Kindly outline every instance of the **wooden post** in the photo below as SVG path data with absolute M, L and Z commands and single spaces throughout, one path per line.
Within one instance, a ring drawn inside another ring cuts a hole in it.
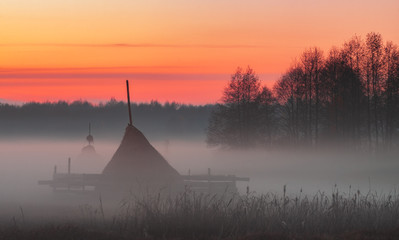
M 71 173 L 71 159 L 69 156 L 68 161 L 68 175 L 72 174 Z M 68 187 L 67 188 L 69 192 L 70 189 L 69 180 L 68 183 Z
M 208 168 L 208 193 L 211 193 L 211 180 L 210 182 L 211 174 L 211 170 L 212 169 Z
M 69 156 L 68 161 L 68 174 L 71 174 L 71 159 Z
M 55 177 L 57 173 L 57 165 L 55 165 L 54 167 L 53 178 L 53 182 L 55 179 Z M 56 186 L 54 184 L 53 186 L 53 192 L 57 191 L 56 190 Z
M 130 97 L 129 88 L 129 84 L 128 80 L 126 80 L 127 94 L 128 107 L 129 113 L 129 125 L 132 125 L 132 116 L 131 112 Z

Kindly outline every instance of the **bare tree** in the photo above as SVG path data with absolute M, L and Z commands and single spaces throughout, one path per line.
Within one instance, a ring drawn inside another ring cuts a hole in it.
M 264 144 L 266 146 L 272 146 L 272 136 L 275 124 L 274 118 L 275 106 L 275 102 L 276 100 L 271 90 L 264 86 L 258 96 L 256 100 L 256 104 L 259 111 L 260 116 L 256 125 L 259 130 L 258 134 L 259 142 Z
M 397 127 L 399 127 L 398 118 L 399 120 L 399 53 L 398 46 L 391 42 L 387 42 L 384 53 L 385 57 L 386 69 L 386 80 L 384 84 L 385 94 L 384 92 L 385 106 L 385 128 L 384 141 L 386 146 L 390 149 L 392 149 L 392 139 Z
M 265 88 L 260 88 L 260 81 L 258 77 L 252 69 L 248 67 L 245 72 L 240 68 L 233 74 L 228 85 L 224 90 L 222 100 L 223 103 L 218 105 L 215 111 L 211 115 L 207 132 L 207 141 L 210 146 L 235 147 L 250 147 L 256 145 L 259 140 L 260 128 L 263 128 L 264 132 L 271 133 L 264 128 L 265 123 L 261 118 L 267 115 L 268 122 L 270 108 L 266 106 L 269 102 L 270 96 Z
M 300 113 L 301 115 L 301 104 L 303 101 L 303 82 L 302 82 L 304 74 L 302 68 L 297 65 L 288 70 L 276 83 L 273 89 L 280 107 L 279 108 L 279 112 L 280 122 L 281 128 L 291 144 L 296 144 L 299 142 L 300 134 L 303 134 L 305 130 L 300 128 L 301 126 L 300 122 L 301 120 Z
M 303 69 L 304 75 L 304 79 L 305 103 L 305 110 L 307 114 L 306 119 L 307 125 L 305 133 L 305 137 L 311 142 L 313 141 L 313 125 L 314 127 L 314 138 L 316 145 L 318 140 L 319 115 L 320 93 L 320 74 L 323 67 L 323 63 L 324 61 L 322 51 L 316 47 L 315 47 L 308 50 L 303 53 L 301 58 Z M 315 110 L 315 116 L 313 116 L 313 107 Z M 316 104 L 313 106 L 313 102 Z
M 357 94 L 361 92 L 362 87 L 360 79 L 354 70 L 346 60 L 345 51 L 337 48 L 332 48 L 326 61 L 325 67 L 323 70 L 323 87 L 324 103 L 326 110 L 326 116 L 325 120 L 329 137 L 338 140 L 345 140 L 350 137 L 352 139 L 352 143 L 356 144 L 359 138 L 356 138 L 356 130 L 358 125 L 361 124 L 358 120 L 360 119 L 356 111 L 360 104 L 360 98 L 362 97 Z
M 366 42 L 366 68 L 367 86 L 368 108 L 368 116 L 369 126 L 368 128 L 371 132 L 371 110 L 373 111 L 373 118 L 375 137 L 375 146 L 378 150 L 379 138 L 379 125 L 380 117 L 379 119 L 380 111 L 380 100 L 382 88 L 382 84 L 383 56 L 383 44 L 381 35 L 377 33 L 367 33 Z M 372 99 L 373 105 L 373 109 L 371 109 L 371 101 Z
M 363 126 L 362 116 L 364 89 L 363 81 L 364 83 L 363 65 L 365 57 L 365 45 L 359 36 L 355 36 L 344 44 L 342 51 L 342 59 L 352 70 L 356 74 L 355 78 L 350 79 L 351 83 L 351 103 L 352 107 L 351 112 L 353 116 L 351 120 L 354 127 L 352 130 L 352 135 L 353 141 L 359 144 L 361 139 L 362 131 L 361 127 Z M 369 136 L 369 142 L 371 142 L 371 135 L 367 135 Z

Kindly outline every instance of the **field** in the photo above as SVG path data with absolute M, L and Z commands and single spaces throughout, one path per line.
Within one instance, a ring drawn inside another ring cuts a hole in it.
M 55 196 L 49 188 L 37 185 L 38 180 L 50 179 L 55 164 L 60 172 L 66 172 L 66 159 L 70 156 L 64 153 L 72 153 L 72 172 L 100 173 L 120 142 L 96 142 L 96 149 L 103 159 L 87 167 L 76 157 L 85 141 L 34 141 L 22 140 L 15 142 L 0 142 L 0 151 L 2 158 L 0 170 L 0 239 L 158 239 L 244 239 L 248 240 L 273 239 L 399 239 L 399 194 L 397 190 L 399 164 L 396 158 L 397 154 L 388 155 L 352 154 L 345 152 L 340 153 L 268 152 L 221 152 L 208 149 L 198 143 L 172 141 L 166 149 L 162 141 L 156 142 L 156 147 L 180 173 L 185 174 L 189 168 L 192 174 L 203 174 L 209 166 L 214 174 L 235 174 L 241 177 L 251 177 L 250 183 L 238 184 L 240 195 L 215 195 L 195 193 L 188 191 L 178 195 L 164 198 L 159 195 L 131 196 L 120 202 L 109 204 L 105 195 L 88 201 L 73 196 L 73 200 L 59 196 Z M 245 192 L 248 185 L 250 192 Z
M 95 204 L 79 206 L 79 215 L 73 219 L 59 219 L 55 221 L 46 220 L 38 222 L 25 216 L 24 209 L 20 208 L 20 213 L 8 221 L 3 221 L 0 230 L 0 239 L 134 239 L 286 239 L 399 239 L 399 195 L 394 194 L 380 195 L 370 192 L 363 194 L 356 190 L 352 192 L 342 193 L 335 188 L 331 194 L 320 192 L 312 196 L 306 196 L 301 193 L 288 197 L 285 187 L 280 194 L 270 193 L 260 195 L 249 192 L 243 196 L 226 194 L 220 195 L 201 194 L 188 191 L 172 197 L 164 197 L 160 195 L 131 196 L 118 203 L 117 211 L 111 212 L 100 197 Z

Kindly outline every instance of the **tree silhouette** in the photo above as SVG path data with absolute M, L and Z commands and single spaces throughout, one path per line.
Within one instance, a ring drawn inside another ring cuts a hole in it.
M 300 137 L 304 133 L 303 124 L 301 124 L 301 116 L 303 105 L 303 99 L 304 87 L 302 81 L 304 74 L 302 68 L 297 65 L 288 70 L 276 83 L 274 87 L 274 91 L 278 101 L 279 105 L 278 109 L 280 120 L 280 129 L 289 144 L 298 144 Z
M 385 93 L 384 92 L 385 104 L 385 128 L 384 141 L 386 146 L 390 149 L 392 148 L 392 143 L 394 135 L 396 129 L 399 125 L 399 51 L 398 47 L 391 42 L 387 42 L 385 49 L 386 77 L 386 81 L 384 85 Z
M 340 143 L 344 145 L 350 140 L 355 148 L 363 147 L 367 142 L 370 150 L 378 150 L 381 141 L 390 148 L 396 144 L 394 140 L 398 136 L 399 118 L 398 114 L 399 92 L 399 58 L 398 47 L 390 41 L 385 46 L 379 33 L 368 33 L 365 42 L 357 35 L 344 44 L 342 48 L 333 47 L 329 52 L 328 57 L 324 60 L 320 50 L 314 48 L 307 50 L 302 54 L 299 62 L 285 73 L 275 84 L 274 91 L 279 103 L 280 135 L 288 137 L 290 143 L 295 139 L 310 145 L 317 145 L 321 136 L 323 141 Z
M 331 139 L 342 141 L 342 139 L 352 139 L 352 143 L 355 143 L 357 138 L 356 129 L 361 124 L 359 121 L 360 117 L 356 111 L 360 104 L 361 97 L 359 94 L 362 90 L 361 82 L 358 76 L 345 59 L 344 51 L 341 51 L 334 47 L 330 52 L 323 70 L 323 89 L 325 112 L 325 135 Z
M 222 98 L 222 104 L 218 104 L 216 108 L 211 114 L 207 131 L 207 143 L 211 146 L 234 147 L 238 147 L 242 148 L 254 146 L 262 141 L 266 142 L 265 134 L 269 143 L 271 140 L 271 129 L 268 125 L 272 123 L 271 119 L 272 113 L 272 106 L 273 99 L 271 91 L 265 87 L 261 88 L 260 80 L 249 66 L 245 72 L 240 68 L 232 75 L 227 87 L 224 90 Z
M 368 110 L 368 117 L 369 121 L 368 126 L 369 131 L 371 132 L 371 120 L 374 124 L 375 140 L 375 147 L 378 148 L 379 140 L 379 134 L 381 109 L 380 102 L 382 87 L 382 81 L 383 59 L 383 46 L 381 34 L 373 33 L 374 32 L 367 34 L 366 43 L 366 70 L 367 82 Z M 373 108 L 371 108 L 371 100 L 373 103 Z M 372 117 L 372 112 L 374 113 Z M 371 135 L 369 132 L 369 136 Z

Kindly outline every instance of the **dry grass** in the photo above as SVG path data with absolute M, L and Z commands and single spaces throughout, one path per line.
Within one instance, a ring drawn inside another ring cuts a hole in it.
M 200 194 L 188 191 L 173 197 L 163 198 L 159 195 L 134 196 L 121 202 L 119 210 L 115 216 L 107 218 L 104 214 L 101 204 L 99 208 L 86 208 L 85 213 L 82 220 L 55 226 L 47 224 L 32 227 L 15 224 L 14 226 L 3 227 L 0 231 L 0 239 L 174 239 L 245 239 L 249 240 L 262 239 L 399 239 L 399 195 L 391 195 L 363 194 L 359 192 L 343 194 L 335 190 L 331 195 L 320 192 L 311 197 L 300 194 L 293 196 L 286 196 L 285 190 L 282 195 L 269 193 L 263 195 L 249 194 L 242 196 Z

